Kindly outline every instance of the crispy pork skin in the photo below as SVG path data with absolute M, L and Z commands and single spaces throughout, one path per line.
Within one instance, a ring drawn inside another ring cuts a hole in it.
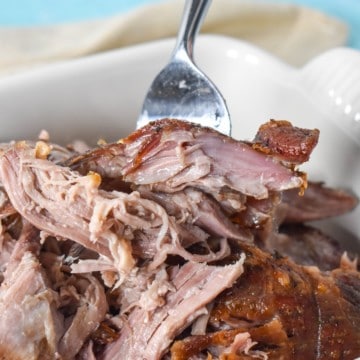
M 319 136 L 319 130 L 315 129 L 312 130 L 295 127 L 288 121 L 284 120 L 281 121 L 272 120 L 260 126 L 254 140 L 254 147 L 264 152 L 272 155 L 286 162 L 297 164 L 308 161 L 311 153 L 315 146 L 317 145 Z

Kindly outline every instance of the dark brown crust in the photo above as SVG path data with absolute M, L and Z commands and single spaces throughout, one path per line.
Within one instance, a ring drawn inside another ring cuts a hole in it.
M 260 127 L 255 137 L 253 147 L 258 150 L 270 155 L 275 156 L 284 161 L 296 164 L 302 163 L 308 161 L 311 153 L 315 146 L 317 145 L 319 136 L 319 129 L 314 129 L 312 130 L 295 127 L 289 122 L 284 120 L 272 120 L 260 126 Z
M 199 351 L 218 344 L 219 337 L 223 340 L 221 344 L 227 347 L 238 332 L 249 332 L 252 341 L 258 342 L 253 348 L 267 352 L 269 360 L 286 359 L 319 359 L 323 360 L 336 359 L 353 360 L 360 352 L 360 319 L 359 315 L 360 295 L 359 287 L 360 277 L 358 272 L 338 269 L 331 273 L 322 273 L 315 268 L 298 266 L 287 258 L 273 257 L 251 245 L 244 245 L 240 247 L 246 252 L 245 272 L 231 289 L 224 291 L 215 301 L 209 321 L 210 332 L 203 336 L 186 338 L 174 343 L 171 351 L 175 359 L 182 360 L 189 356 L 197 355 Z M 235 355 L 231 359 L 243 359 L 248 358 Z M 223 328 L 233 329 L 224 333 Z

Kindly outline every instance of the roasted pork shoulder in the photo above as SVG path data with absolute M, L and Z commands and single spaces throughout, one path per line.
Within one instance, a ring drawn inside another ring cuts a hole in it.
M 165 119 L 151 123 L 117 142 L 92 148 L 74 146 L 66 148 L 50 143 L 48 139 L 2 144 L 0 159 L 0 359 L 9 360 L 53 359 L 152 360 L 217 359 L 221 360 L 264 359 L 353 360 L 360 356 L 360 275 L 357 262 L 358 253 L 344 248 L 342 239 L 336 239 L 317 228 L 313 221 L 346 214 L 357 206 L 358 199 L 347 190 L 329 188 L 325 184 L 309 181 L 299 167 L 310 158 L 319 138 L 319 131 L 297 128 L 287 121 L 270 121 L 261 126 L 253 141 L 239 141 L 207 128 L 177 120 Z

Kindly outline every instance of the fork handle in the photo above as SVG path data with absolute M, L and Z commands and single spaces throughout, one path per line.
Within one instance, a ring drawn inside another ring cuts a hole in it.
M 180 50 L 185 50 L 191 60 L 193 60 L 193 47 L 196 36 L 202 24 L 208 9 L 211 3 L 211 0 L 186 0 L 180 27 L 178 34 L 177 41 L 175 48 L 174 55 Z

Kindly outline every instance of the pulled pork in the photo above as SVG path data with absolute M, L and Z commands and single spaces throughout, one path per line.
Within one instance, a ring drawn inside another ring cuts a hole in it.
M 2 145 L 0 161 L 0 358 L 5 360 L 36 359 L 122 359 L 143 360 L 170 359 L 174 360 L 197 359 L 353 359 L 360 356 L 360 280 L 356 254 L 347 253 L 340 239 L 334 239 L 307 222 L 344 214 L 357 206 L 357 199 L 349 192 L 312 182 L 296 168 L 309 158 L 318 141 L 319 131 L 296 128 L 288 122 L 272 120 L 261 126 L 253 142 L 238 141 L 207 128 L 181 121 L 165 119 L 150 124 L 118 142 L 89 149 L 77 146 L 63 148 L 44 139 L 36 143 L 26 141 Z

